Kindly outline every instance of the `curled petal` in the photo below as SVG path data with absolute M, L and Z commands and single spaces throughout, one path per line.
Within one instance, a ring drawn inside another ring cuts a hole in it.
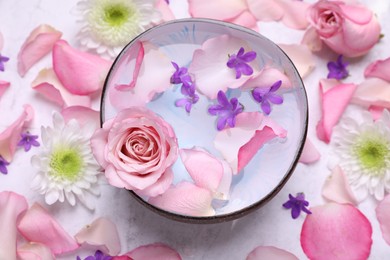
M 4 191 L 0 193 L 0 229 L 2 233 L 0 237 L 0 259 L 16 259 L 16 253 L 17 231 L 16 224 L 18 216 L 28 208 L 27 200 L 22 196 L 13 192 L 8 191 Z
M 374 63 L 369 64 L 365 70 L 364 75 L 366 77 L 374 77 L 382 79 L 388 81 L 386 82 L 390 82 L 390 58 L 388 58 L 384 60 L 379 60 L 372 62 Z
M 18 247 L 17 251 L 18 259 L 21 260 L 55 260 L 55 258 L 50 249 L 46 246 L 42 244 L 38 243 L 31 242 L 29 243 L 23 244 L 22 246 Z
M 192 17 L 211 18 L 221 20 L 228 20 L 234 18 L 238 16 L 248 8 L 244 0 L 232 0 L 228 1 L 222 0 L 215 0 L 211 1 L 205 0 L 188 0 L 189 8 L 189 12 Z
M 281 87 L 282 88 L 290 88 L 292 85 L 290 79 L 283 73 L 277 69 L 269 67 L 267 67 L 262 70 L 256 75 L 255 75 L 246 82 L 243 84 L 242 89 L 245 90 L 252 89 L 256 87 L 263 88 L 268 88 L 274 84 L 276 82 L 280 80 L 282 82 Z
M 106 254 L 113 255 L 117 255 L 120 251 L 120 241 L 116 225 L 113 222 L 106 218 L 100 217 L 92 222 L 92 223 L 86 226 L 78 232 L 75 236 L 77 243 L 82 244 L 84 243 L 96 247 L 100 250 Z
M 19 52 L 18 57 L 18 73 L 23 77 L 30 68 L 38 61 L 46 55 L 51 51 L 55 43 L 61 38 L 62 34 L 61 32 L 48 25 L 44 24 L 39 26 L 32 31 L 29 36 L 23 44 Z
M 153 243 L 155 244 L 151 244 L 138 247 L 131 251 L 125 254 L 135 260 L 161 259 L 159 260 L 179 260 L 183 259 L 181 257 L 175 250 L 168 246 L 164 244 L 160 243 Z
M 376 208 L 376 214 L 384 240 L 386 241 L 386 243 L 390 245 L 390 194 L 388 194 L 383 200 L 379 202 L 378 206 Z
M 150 198 L 148 202 L 153 205 L 162 209 L 185 215 L 192 216 L 211 216 L 215 214 L 215 212 L 211 205 L 213 197 L 212 193 L 208 190 L 197 186 L 189 182 L 182 182 L 174 186 L 170 187 L 165 193 L 156 197 Z
M 271 259 L 292 260 L 299 260 L 296 256 L 291 253 L 279 248 L 271 246 L 258 246 L 249 253 L 246 259 L 247 260 L 254 260 Z
M 367 79 L 357 86 L 356 92 L 354 94 L 351 103 L 358 104 L 367 107 L 375 106 L 377 107 L 390 108 L 390 82 L 377 78 L 371 78 Z
M 322 115 L 320 120 L 317 125 L 317 135 L 319 139 L 327 143 L 329 143 L 331 136 L 333 127 L 337 124 L 344 111 L 352 98 L 356 89 L 356 84 L 347 84 L 341 83 L 336 80 L 332 79 L 322 79 L 319 84 L 320 90 L 320 97 L 322 105 Z
M 10 85 L 10 83 L 2 80 L 0 80 L 0 99 L 1 97 Z
M 65 40 L 58 40 L 53 47 L 53 68 L 58 78 L 65 88 L 71 93 L 75 95 L 90 95 L 102 89 L 105 78 L 111 65 L 111 62 L 103 59 L 101 57 L 72 48 Z
M 164 193 L 170 186 L 171 185 L 174 178 L 174 176 L 173 172 L 171 168 L 168 168 L 157 181 L 153 184 L 142 190 L 135 190 L 136 193 L 142 196 L 154 197 Z
M 302 227 L 301 236 L 301 245 L 304 252 L 309 259 L 367 259 L 370 253 L 372 242 L 372 228 L 368 219 L 356 208 L 349 204 L 328 203 L 327 204 L 311 208 L 312 214 L 307 215 Z
M 53 254 L 57 255 L 72 251 L 78 248 L 79 246 L 76 242 L 59 224 L 43 207 L 36 203 L 34 203 L 26 213 L 20 220 L 18 224 L 18 230 L 28 241 L 32 241 L 43 244 L 49 247 L 53 253 Z
M 24 110 L 17 120 L 15 121 L 3 131 L 0 135 L 0 154 L 6 161 L 11 162 L 13 158 L 18 143 L 20 139 L 20 135 L 22 131 L 23 127 L 27 126 L 32 120 L 34 116 L 34 112 L 33 108 L 29 105 L 24 105 Z
M 313 70 L 315 66 L 315 64 L 312 53 L 311 52 L 307 46 L 302 44 L 278 44 L 279 47 L 287 54 L 294 64 L 302 78 L 306 77 Z
M 308 138 L 307 138 L 305 142 L 301 156 L 299 159 L 299 162 L 306 164 L 310 164 L 315 162 L 319 160 L 321 156 L 321 155 L 319 152 Z

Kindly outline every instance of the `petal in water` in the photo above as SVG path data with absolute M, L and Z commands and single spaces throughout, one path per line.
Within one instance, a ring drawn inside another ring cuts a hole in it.
M 10 85 L 10 83 L 6 81 L 0 80 L 0 99 L 1 97 L 8 88 Z

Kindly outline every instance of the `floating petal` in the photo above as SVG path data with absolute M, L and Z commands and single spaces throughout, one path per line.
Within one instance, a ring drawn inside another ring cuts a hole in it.
M 282 82 L 281 87 L 282 88 L 288 88 L 292 87 L 292 85 L 290 79 L 282 72 L 277 69 L 269 67 L 266 67 L 257 74 L 255 75 L 242 85 L 242 90 L 248 90 L 252 89 L 256 87 L 263 88 L 268 88 L 274 84 L 275 82 L 280 81 Z
M 10 85 L 10 83 L 6 81 L 0 80 L 0 99 L 1 97 L 8 88 Z

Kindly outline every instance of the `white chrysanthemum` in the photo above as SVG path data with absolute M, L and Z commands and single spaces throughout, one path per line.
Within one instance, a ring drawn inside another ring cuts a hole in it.
M 360 122 L 351 118 L 346 118 L 342 120 L 339 126 L 335 127 L 333 137 L 336 153 L 339 157 L 339 164 L 347 177 L 351 187 L 359 199 L 364 199 L 368 193 L 374 195 L 376 199 L 381 200 L 384 198 L 385 192 L 390 192 L 390 111 L 384 110 L 382 117 L 374 122 L 369 112 L 363 112 L 362 121 Z
M 97 185 L 98 175 L 101 173 L 100 168 L 93 156 L 90 144 L 90 138 L 92 133 L 88 126 L 81 128 L 78 122 L 73 119 L 66 123 L 61 115 L 56 112 L 53 116 L 53 127 L 41 127 L 42 148 L 41 153 L 32 157 L 32 165 L 38 169 L 38 173 L 33 180 L 32 184 L 32 188 L 45 196 L 46 203 L 50 205 L 58 201 L 63 202 L 67 200 L 73 207 L 76 203 L 76 197 L 86 206 L 91 209 L 94 207 L 89 198 L 91 194 L 98 196 L 100 192 Z
M 78 7 L 81 12 L 82 20 L 82 27 L 78 35 L 81 45 L 87 49 L 92 49 L 102 56 L 110 58 L 116 57 L 125 45 L 142 32 L 151 27 L 155 24 L 161 21 L 161 14 L 155 7 L 155 0 L 83 0 L 78 3 Z

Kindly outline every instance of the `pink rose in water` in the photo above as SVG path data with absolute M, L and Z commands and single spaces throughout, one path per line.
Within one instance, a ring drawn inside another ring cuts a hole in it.
M 165 192 L 173 181 L 173 174 L 170 168 L 176 160 L 178 155 L 178 146 L 174 131 L 170 125 L 161 118 L 148 109 L 141 107 L 130 107 L 130 108 L 120 111 L 116 117 L 105 122 L 102 129 L 98 129 L 91 138 L 91 143 L 93 152 L 96 159 L 105 170 L 105 175 L 111 185 L 118 187 L 136 191 L 138 194 L 148 196 L 156 196 Z
M 379 40 L 381 28 L 374 14 L 364 6 L 358 5 L 347 4 L 341 1 L 334 1 L 322 0 L 308 8 L 308 17 L 309 21 L 316 31 L 321 40 L 335 52 L 350 57 L 356 57 L 366 54 Z

